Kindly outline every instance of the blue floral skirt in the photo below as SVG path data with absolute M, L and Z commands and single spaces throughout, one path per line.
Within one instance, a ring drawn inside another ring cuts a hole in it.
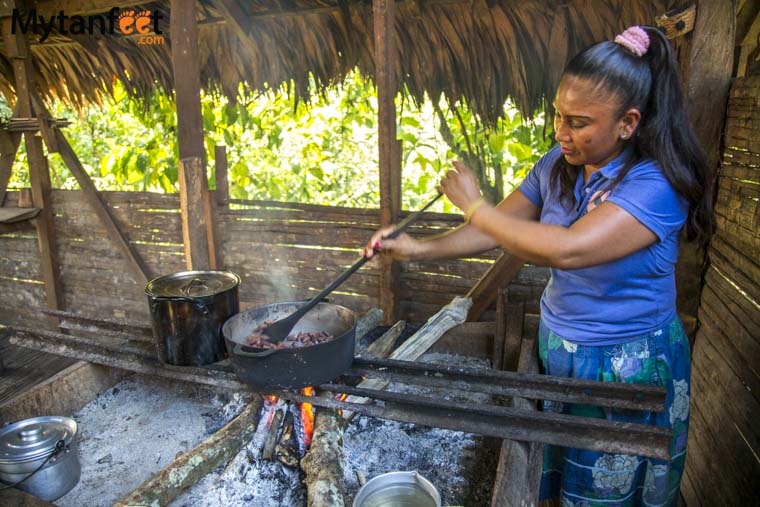
M 690 346 L 680 321 L 676 319 L 663 328 L 621 345 L 589 346 L 572 343 L 548 329 L 542 320 L 539 329 L 539 357 L 545 373 L 549 375 L 602 381 L 663 386 L 667 388 L 666 411 L 658 413 L 634 411 L 545 401 L 542 408 L 546 411 L 673 428 L 669 461 L 629 455 L 615 454 L 545 445 L 540 499 L 560 499 L 562 506 L 588 507 L 595 506 L 613 507 L 622 506 L 676 506 L 679 496 L 679 486 L 684 467 L 689 417 L 690 371 Z

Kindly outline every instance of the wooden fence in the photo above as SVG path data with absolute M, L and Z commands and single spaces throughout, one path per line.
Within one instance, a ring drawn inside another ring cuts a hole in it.
M 219 229 L 223 267 L 239 274 L 243 280 L 240 291 L 241 308 L 279 301 L 309 298 L 358 258 L 359 248 L 379 225 L 379 210 L 374 210 L 259 201 L 234 201 L 230 208 L 219 209 Z M 64 309 L 104 317 L 148 319 L 148 307 L 143 286 L 134 280 L 126 262 L 111 243 L 97 218 L 79 191 L 57 190 L 52 195 L 61 269 Z M 103 197 L 128 240 L 136 249 L 155 276 L 184 270 L 184 263 L 178 195 L 126 192 L 102 192 Z M 473 286 L 499 252 L 493 251 L 475 258 L 438 262 L 405 262 L 401 276 L 401 317 L 413 322 L 423 321 L 456 295 L 463 295 Z M 0 324 L 29 324 L 46 321 L 36 310 L 45 302 L 39 267 L 35 230 L 0 235 L 0 289 L 5 295 L 5 304 L 0 307 Z M 378 304 L 379 271 L 366 266 L 350 278 L 331 296 L 331 300 L 360 312 Z M 527 265 L 510 287 L 510 299 L 525 302 L 531 328 L 538 310 L 538 299 L 548 279 L 548 270 Z M 461 216 L 429 212 L 411 229 L 410 233 L 420 236 L 437 233 L 461 223 Z M 18 194 L 10 192 L 5 206 L 15 206 Z
M 731 89 L 717 199 L 718 232 L 712 240 L 709 252 L 710 265 L 706 274 L 698 316 L 700 325 L 693 351 L 691 420 L 685 475 L 681 489 L 688 505 L 754 505 L 760 496 L 760 428 L 756 423 L 760 415 L 760 257 L 760 142 L 760 76 L 738 79 Z

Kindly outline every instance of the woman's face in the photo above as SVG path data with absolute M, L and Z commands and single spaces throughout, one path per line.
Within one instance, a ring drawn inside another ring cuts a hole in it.
M 630 139 L 636 128 L 640 115 L 637 109 L 628 110 L 620 117 L 619 106 L 614 95 L 600 91 L 594 83 L 588 80 L 566 75 L 561 82 L 556 95 L 554 104 L 556 111 L 554 122 L 555 137 L 560 144 L 562 152 L 567 162 L 574 165 L 582 165 L 591 171 L 597 170 L 615 158 L 622 151 L 625 139 Z

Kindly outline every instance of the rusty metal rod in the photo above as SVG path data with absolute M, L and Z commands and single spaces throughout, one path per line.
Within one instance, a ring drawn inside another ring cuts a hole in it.
M 669 460 L 669 443 L 672 432 L 668 429 L 606 420 L 539 412 L 529 412 L 501 407 L 509 412 L 500 413 L 481 410 L 477 412 L 471 411 L 471 406 L 463 407 L 460 403 L 442 406 L 440 401 L 417 396 L 411 397 L 382 391 L 372 392 L 363 389 L 351 388 L 350 392 L 366 397 L 396 394 L 401 401 L 387 401 L 382 405 L 375 403 L 366 405 L 319 397 L 312 397 L 288 390 L 271 390 L 270 394 L 294 401 L 307 403 L 326 408 L 346 410 L 373 417 L 500 438 L 543 443 L 605 452 L 637 455 Z M 321 386 L 334 388 L 339 386 Z
M 524 398 L 596 405 L 607 407 L 659 412 L 664 411 L 666 391 L 663 387 L 634 385 L 618 383 L 590 381 L 534 374 L 471 368 L 385 359 L 372 359 L 357 357 L 354 361 L 352 367 L 347 373 L 353 375 L 377 377 L 396 382 L 507 396 L 518 396 Z
M 455 403 L 424 396 L 403 394 L 328 384 L 321 387 L 328 390 L 372 398 L 376 401 L 368 405 L 357 404 L 321 397 L 310 397 L 290 390 L 270 390 L 268 394 L 273 394 L 293 401 L 308 402 L 321 407 L 346 410 L 370 416 L 502 438 L 537 442 L 609 452 L 632 454 L 667 459 L 669 441 L 671 433 L 669 429 L 566 415 L 526 411 L 519 409 L 467 403 Z M 155 359 L 123 351 L 108 351 L 99 346 L 73 341 L 69 335 L 12 327 L 10 341 L 14 344 L 135 372 L 236 390 L 249 390 L 248 386 L 238 380 L 232 372 L 204 368 L 167 366 Z
M 233 373 L 219 370 L 195 367 L 165 365 L 156 359 L 139 355 L 124 351 L 107 351 L 101 348 L 70 341 L 68 335 L 21 328 L 13 328 L 10 332 L 12 344 L 40 350 L 45 352 L 139 373 L 234 390 L 249 390 L 247 385 L 239 381 Z
M 87 326 L 93 326 L 97 328 L 104 329 L 122 334 L 135 335 L 135 339 L 139 340 L 136 335 L 146 336 L 152 339 L 152 330 L 151 326 L 142 322 L 126 320 L 120 320 L 88 316 L 65 311 L 57 310 L 46 308 L 40 308 L 41 312 L 47 315 L 74 322 Z

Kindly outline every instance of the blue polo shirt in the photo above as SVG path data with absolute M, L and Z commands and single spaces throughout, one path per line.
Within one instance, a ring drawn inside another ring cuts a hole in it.
M 607 200 L 624 209 L 656 235 L 658 240 L 653 244 L 618 260 L 586 268 L 565 270 L 550 268 L 551 277 L 541 299 L 541 316 L 548 327 L 560 336 L 573 342 L 589 345 L 610 345 L 622 343 L 660 329 L 676 317 L 675 265 L 678 257 L 680 231 L 688 215 L 688 203 L 673 188 L 662 173 L 656 161 L 649 159 L 639 161 L 613 189 L 612 182 L 626 162 L 629 152 L 625 152 L 593 174 L 585 185 L 583 171 L 579 171 L 574 191 L 577 204 L 571 207 L 560 203 L 559 183 L 550 188 L 550 176 L 554 163 L 561 155 L 559 147 L 555 147 L 539 160 L 518 189 L 541 210 L 540 222 L 568 227 L 588 212 L 591 199 L 609 190 Z

